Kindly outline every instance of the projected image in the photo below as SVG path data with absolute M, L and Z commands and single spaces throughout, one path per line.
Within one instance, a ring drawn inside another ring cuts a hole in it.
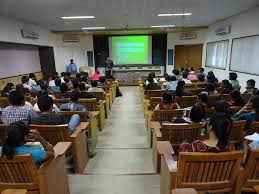
M 149 62 L 149 37 L 147 36 L 114 36 L 116 37 L 112 37 L 112 58 L 114 62 L 114 64 L 148 64 Z

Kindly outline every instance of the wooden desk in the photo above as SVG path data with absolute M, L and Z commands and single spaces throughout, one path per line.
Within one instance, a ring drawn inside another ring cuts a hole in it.
M 172 190 L 172 194 L 197 194 L 197 192 L 193 189 L 189 188 L 187 189 L 176 189 Z
M 2 192 L 0 193 L 3 194 L 27 194 L 27 191 L 23 189 L 9 189 L 5 190 Z

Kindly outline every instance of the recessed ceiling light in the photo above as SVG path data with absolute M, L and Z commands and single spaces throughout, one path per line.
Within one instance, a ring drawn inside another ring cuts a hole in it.
M 83 27 L 82 30 L 98 30 L 107 29 L 105 27 Z
M 175 25 L 154 25 L 149 27 L 153 28 L 164 28 L 175 27 Z
M 176 13 L 172 14 L 158 14 L 159 17 L 163 17 L 174 16 L 189 16 L 193 14 L 191 13 Z
M 96 17 L 94 16 L 70 16 L 66 17 L 60 17 L 63 19 L 92 19 Z

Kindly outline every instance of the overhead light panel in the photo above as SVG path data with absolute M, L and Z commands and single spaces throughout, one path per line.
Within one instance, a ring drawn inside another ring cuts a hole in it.
M 159 17 L 163 17 L 176 16 L 189 16 L 193 14 L 191 13 L 174 13 L 170 14 L 158 14 Z
M 176 26 L 174 25 L 154 25 L 149 27 L 153 28 L 171 28 Z
M 83 27 L 82 30 L 100 30 L 107 29 L 105 27 Z
M 63 19 L 93 19 L 96 17 L 94 16 L 70 16 L 66 17 L 60 17 Z

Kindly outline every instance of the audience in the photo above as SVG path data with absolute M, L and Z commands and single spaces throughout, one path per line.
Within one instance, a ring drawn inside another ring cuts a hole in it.
M 7 83 L 2 92 L 1 93 L 1 97 L 8 97 L 10 92 L 14 89 L 14 84 L 12 83 Z
M 98 87 L 100 87 L 104 89 L 104 91 L 107 87 L 106 81 L 106 77 L 105 76 L 101 76 L 98 83 Z
M 198 79 L 195 72 L 193 67 L 191 67 L 191 71 L 190 71 L 188 76 L 187 79 L 191 81 L 195 81 L 198 80 Z
M 78 102 L 78 101 L 80 97 L 80 92 L 77 90 L 75 90 L 71 92 L 70 101 L 69 103 L 64 104 L 60 105 L 60 110 L 65 111 L 87 111 L 87 108 L 83 105 L 79 103 Z
M 68 85 L 64 82 L 60 84 L 60 93 L 55 94 L 55 97 L 61 99 L 69 98 L 70 96 L 70 94 L 68 92 Z
M 45 90 L 38 92 L 37 97 L 38 100 L 41 96 L 48 96 L 52 98 L 53 99 L 54 99 L 53 96 L 48 93 L 48 91 L 43 91 Z M 56 104 L 53 104 L 53 107 L 52 112 L 59 112 L 59 109 Z M 36 112 L 40 112 L 40 110 L 38 104 L 39 103 L 35 103 L 34 107 L 33 107 Z
M 87 90 L 86 85 L 82 82 L 80 83 L 79 84 L 80 98 L 94 98 L 94 96 L 90 94 L 89 93 Z
M 224 113 L 215 113 L 210 119 L 207 128 L 207 133 L 209 134 L 209 138 L 203 141 L 199 140 L 195 141 L 191 143 L 185 143 L 181 144 L 180 148 L 180 152 L 218 152 L 231 151 L 235 151 L 235 145 L 229 142 L 229 137 L 230 131 L 232 127 L 232 120 L 230 116 L 228 114 Z
M 249 93 L 256 94 L 256 93 L 258 90 L 259 89 L 255 88 L 255 84 L 256 84 L 255 80 L 251 79 L 250 79 L 245 83 L 247 84 L 245 93 Z
M 150 75 L 147 79 L 147 83 L 146 81 L 147 85 L 145 87 L 145 91 L 150 90 L 161 90 L 161 85 L 159 83 L 155 83 L 154 80 L 155 79 L 151 76 Z
M 203 106 L 205 110 L 205 108 L 210 108 L 208 105 L 208 95 L 205 93 L 200 93 L 198 96 L 198 100 L 197 104 L 199 104 Z
M 30 91 L 32 88 L 29 84 L 29 77 L 27 76 L 22 76 L 22 83 L 24 88 L 28 88 Z
M 177 80 L 176 76 L 169 76 L 169 82 L 166 87 L 165 89 L 175 91 L 177 86 Z
M 91 78 L 89 79 L 94 80 L 99 80 L 101 76 L 100 72 L 98 71 L 97 71 L 89 77 Z
M 51 86 L 51 90 L 54 92 L 60 92 L 61 79 L 57 78 L 54 80 L 55 86 Z
M 54 151 L 52 145 L 47 142 L 40 134 L 37 130 L 30 129 L 29 126 L 22 122 L 16 122 L 6 127 L 7 135 L 5 141 L 2 148 L 2 155 L 6 156 L 8 160 L 9 159 L 12 159 L 14 155 L 19 154 L 31 154 L 32 158 L 34 161 L 37 167 L 39 168 L 42 163 L 43 162 L 53 157 L 54 157 Z M 43 148 L 36 146 L 31 146 L 31 142 L 35 142 L 34 141 L 40 142 Z M 25 145 L 28 142 L 30 142 L 30 146 Z
M 206 91 L 207 95 L 217 95 L 218 93 L 219 92 L 215 89 L 215 85 L 211 83 L 208 83 L 206 86 Z
M 18 121 L 22 121 L 26 123 L 26 124 L 30 123 L 31 118 L 37 115 L 32 106 L 25 106 L 25 99 L 24 94 L 20 91 L 16 90 L 11 92 L 8 99 L 9 99 L 9 101 L 10 105 L 3 109 L 2 115 L 2 120 L 4 124 L 10 124 Z
M 197 76 L 198 80 L 198 84 L 203 84 L 205 81 L 205 75 L 203 74 L 198 74 L 198 78 Z
M 184 83 L 186 84 L 191 84 L 192 83 L 191 80 L 189 80 L 187 79 L 189 74 L 186 70 L 184 73 L 183 71 L 182 78 L 183 76 L 182 81 L 186 82 Z
M 92 88 L 91 86 L 88 90 L 88 92 L 101 92 L 105 93 L 105 91 L 101 88 L 98 87 L 98 82 L 94 80 L 92 80 L 91 83 Z
M 220 100 L 222 101 L 217 102 L 214 107 L 216 113 L 225 113 L 230 115 L 231 114 L 230 109 L 230 107 L 228 103 L 224 101 Z
M 227 80 L 222 80 L 221 90 L 221 94 L 229 94 L 233 89 L 233 88 L 229 81 Z
M 204 75 L 202 76 L 206 77 L 206 74 L 204 72 L 204 68 L 200 68 L 199 71 L 198 75 Z
M 181 80 L 182 78 L 182 76 L 181 76 L 179 71 L 175 69 L 174 71 L 173 69 L 173 74 L 176 78 L 177 80 Z
M 162 95 L 162 102 L 159 103 L 155 108 L 155 110 L 167 110 L 178 109 L 181 107 L 175 102 L 174 101 L 174 96 L 169 92 L 163 92 Z
M 229 75 L 230 84 L 232 85 L 233 89 L 239 90 L 240 89 L 240 85 L 238 80 L 237 79 L 237 74 L 233 72 L 230 72 Z
M 175 93 L 175 96 L 181 96 L 179 97 L 184 96 L 191 96 L 191 92 L 190 91 L 185 89 L 185 82 L 181 80 L 179 81 L 178 81 L 176 89 L 174 93 Z
M 29 76 L 29 80 L 28 85 L 32 87 L 37 85 L 37 81 L 36 77 L 34 73 L 30 73 Z
M 54 72 L 50 78 L 51 80 L 49 82 L 49 87 L 56 86 L 55 83 L 55 79 L 58 78 L 58 73 L 56 72 Z
M 218 82 L 218 79 L 217 79 L 212 71 L 209 71 L 206 78 L 207 79 L 207 83 L 212 83 L 213 84 Z
M 235 90 L 230 93 L 231 100 L 227 103 L 231 106 L 230 107 L 234 106 L 238 106 L 243 107 L 245 104 L 244 100 L 242 99 L 241 94 L 238 90 Z

